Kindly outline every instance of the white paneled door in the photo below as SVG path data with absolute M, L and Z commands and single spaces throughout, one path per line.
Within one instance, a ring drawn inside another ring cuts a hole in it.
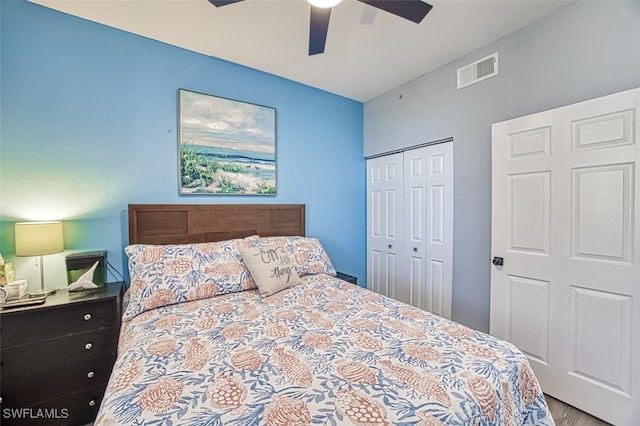
M 396 299 L 396 272 L 398 268 L 398 259 L 402 241 L 402 212 L 403 190 L 403 153 L 399 153 L 368 160 L 367 165 L 368 181 L 367 206 L 368 238 L 367 236 L 368 288 L 379 293 Z
M 367 227 L 367 260 L 368 264 L 367 285 L 369 289 L 449 318 L 451 314 L 453 209 L 452 143 L 448 142 L 409 150 L 399 153 L 369 159 L 367 163 Z
M 616 425 L 640 425 L 640 180 L 639 117 L 640 93 L 638 89 L 495 124 L 492 128 L 492 220 L 491 333 L 515 344 L 527 355 L 545 392 L 555 397 Z
M 453 142 L 427 146 L 426 157 L 426 170 L 427 174 L 426 195 L 426 251 L 425 255 L 426 263 L 426 297 L 421 307 L 449 319 L 451 318 L 452 300 L 453 250 L 453 193 L 454 189 L 453 180 Z

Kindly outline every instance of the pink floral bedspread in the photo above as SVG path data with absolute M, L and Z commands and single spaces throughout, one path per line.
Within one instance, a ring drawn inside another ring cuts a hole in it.
M 95 425 L 305 425 L 309 424 L 402 425 L 554 425 L 543 395 L 525 356 L 511 344 L 326 275 L 305 276 L 301 285 L 263 299 L 255 289 L 157 308 L 140 314 L 123 324 L 118 357 Z

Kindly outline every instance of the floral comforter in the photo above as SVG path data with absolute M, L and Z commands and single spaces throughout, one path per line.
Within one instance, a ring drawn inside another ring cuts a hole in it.
M 123 323 L 118 357 L 95 425 L 305 425 L 309 424 L 398 425 L 553 425 L 543 394 L 525 356 L 511 344 L 326 275 L 305 276 L 302 284 L 263 299 L 255 289 L 157 308 L 142 313 Z

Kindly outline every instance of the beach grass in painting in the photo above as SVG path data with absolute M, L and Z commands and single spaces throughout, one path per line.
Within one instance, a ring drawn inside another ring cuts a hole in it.
M 276 116 L 274 108 L 267 107 L 179 89 L 179 150 L 180 194 L 205 194 L 276 195 Z

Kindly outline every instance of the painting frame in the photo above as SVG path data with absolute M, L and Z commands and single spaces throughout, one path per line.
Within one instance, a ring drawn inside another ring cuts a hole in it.
M 179 195 L 277 195 L 277 183 L 276 140 L 277 116 L 275 108 L 180 88 L 178 92 L 178 177 Z

